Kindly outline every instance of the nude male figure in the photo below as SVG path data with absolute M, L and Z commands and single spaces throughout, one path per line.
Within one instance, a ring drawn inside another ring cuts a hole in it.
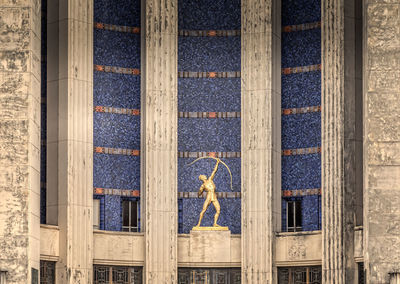
M 217 162 L 212 173 L 208 179 L 205 175 L 200 175 L 199 180 L 203 181 L 203 183 L 200 188 L 198 193 L 198 197 L 202 196 L 203 191 L 206 191 L 207 193 L 206 199 L 203 205 L 203 208 L 200 214 L 199 220 L 197 225 L 196 226 L 196 227 L 200 227 L 201 222 L 204 215 L 206 211 L 210 204 L 212 202 L 216 210 L 216 214 L 214 216 L 214 222 L 213 226 L 216 227 L 221 227 L 217 223 L 220 213 L 220 205 L 217 199 L 217 196 L 215 191 L 216 187 L 213 181 L 213 180 L 218 169 L 219 164 L 221 159 L 217 159 Z

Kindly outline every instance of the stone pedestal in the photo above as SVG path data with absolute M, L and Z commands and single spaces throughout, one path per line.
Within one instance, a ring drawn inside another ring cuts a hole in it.
M 190 233 L 190 239 L 189 258 L 191 262 L 196 263 L 229 263 L 231 259 L 231 233 L 229 230 L 225 231 L 193 231 L 193 229 Z

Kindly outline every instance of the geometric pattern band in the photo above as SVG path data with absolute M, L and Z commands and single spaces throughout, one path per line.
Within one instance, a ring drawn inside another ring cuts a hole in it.
M 286 190 L 282 190 L 282 196 L 285 197 L 305 196 L 316 195 L 321 195 L 321 188 L 317 188 L 313 189 L 302 189 Z
M 120 32 L 131 33 L 136 34 L 140 34 L 140 29 L 139 27 L 135 27 L 123 26 L 107 24 L 103 23 L 95 22 L 94 24 L 94 28 L 102 30 L 106 30 Z
M 140 191 L 138 190 L 127 190 L 119 189 L 101 188 L 96 188 L 96 186 L 93 190 L 93 194 L 98 195 L 115 195 L 122 196 L 139 197 L 140 195 Z
M 94 153 L 108 154 L 119 155 L 138 156 L 140 155 L 140 151 L 135 149 L 129 149 L 115 148 L 105 147 L 95 146 L 94 149 Z
M 315 71 L 320 71 L 321 69 L 321 64 L 317 64 L 315 65 L 302 66 L 292 67 L 282 68 L 282 74 L 286 75 L 299 73 Z
M 179 30 L 179 36 L 186 37 L 184 36 L 199 37 L 221 37 L 236 36 L 240 36 L 241 32 L 240 30 Z
M 97 106 L 96 106 L 94 108 L 94 112 L 105 113 L 123 114 L 128 115 L 136 116 L 140 115 L 140 110 L 138 109 L 117 108 L 113 107 Z
M 216 192 L 217 197 L 220 198 L 241 198 L 241 192 Z M 197 192 L 178 192 L 178 198 L 183 198 L 187 199 L 192 198 L 199 198 Z M 207 194 L 206 192 L 203 192 L 200 198 L 205 198 Z
M 178 152 L 178 158 L 194 158 L 207 157 L 226 158 L 240 158 L 241 156 L 241 152 Z
M 242 72 L 238 71 L 218 72 L 201 72 L 183 71 L 179 71 L 178 74 L 178 78 L 240 78 Z
M 313 29 L 320 28 L 321 26 L 321 22 L 314 22 L 310 23 L 306 23 L 297 25 L 290 25 L 282 27 L 282 32 L 287 32 L 285 33 L 292 32 L 301 31 Z
M 288 149 L 282 150 L 282 156 L 288 156 L 299 155 L 303 155 L 312 154 L 321 153 L 321 147 L 309 147 L 311 148 L 306 148 Z
M 94 64 L 94 71 L 110 73 L 124 74 L 131 75 L 140 75 L 140 69 L 134 68 L 129 68 L 113 66 L 100 65 Z
M 241 113 L 239 112 L 179 112 L 178 115 L 179 118 L 239 118 L 241 117 Z
M 297 108 L 282 109 L 282 115 L 300 114 L 311 113 L 317 112 L 321 112 L 321 107 L 320 105 L 318 106 L 313 106 Z

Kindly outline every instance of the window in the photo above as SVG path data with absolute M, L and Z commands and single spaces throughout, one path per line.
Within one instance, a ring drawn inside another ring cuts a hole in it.
M 178 268 L 178 284 L 229 284 L 241 284 L 241 268 Z
M 282 268 L 278 268 L 278 284 L 318 284 L 322 283 L 322 271 L 321 266 L 312 266 L 310 267 L 296 267 Z
M 43 284 L 54 284 L 55 282 L 55 262 L 45 261 L 40 260 L 40 283 Z
M 122 201 L 122 231 L 131 232 L 138 232 L 138 218 L 139 214 L 138 209 L 138 202 L 136 201 L 135 201 L 126 200 Z
M 100 199 L 94 199 L 93 202 L 93 229 L 97 229 L 97 231 L 100 227 Z
M 109 266 L 105 266 L 95 265 L 93 270 L 94 276 L 94 284 L 109 284 L 113 283 L 118 284 L 142 284 L 142 267 L 127 267 Z
M 364 264 L 365 263 L 361 262 L 359 263 L 358 264 L 358 283 L 360 284 L 364 284 L 365 282 L 365 277 Z
M 300 200 L 297 200 L 293 201 L 287 201 L 287 219 L 286 217 L 287 222 L 286 227 L 288 232 L 293 232 L 302 231 L 302 213 L 301 202 Z

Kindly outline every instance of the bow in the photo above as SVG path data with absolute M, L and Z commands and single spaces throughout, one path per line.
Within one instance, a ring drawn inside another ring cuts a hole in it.
M 218 161 L 218 159 L 214 157 L 210 156 L 203 156 L 205 157 L 200 157 L 196 159 L 187 165 L 189 166 L 193 164 L 199 160 L 203 159 L 208 158 L 214 159 Z M 222 163 L 227 169 L 230 175 L 231 183 L 231 189 L 233 192 L 232 180 L 232 176 L 231 172 L 229 168 L 226 164 L 227 163 L 223 162 L 220 158 L 219 160 L 221 164 Z

